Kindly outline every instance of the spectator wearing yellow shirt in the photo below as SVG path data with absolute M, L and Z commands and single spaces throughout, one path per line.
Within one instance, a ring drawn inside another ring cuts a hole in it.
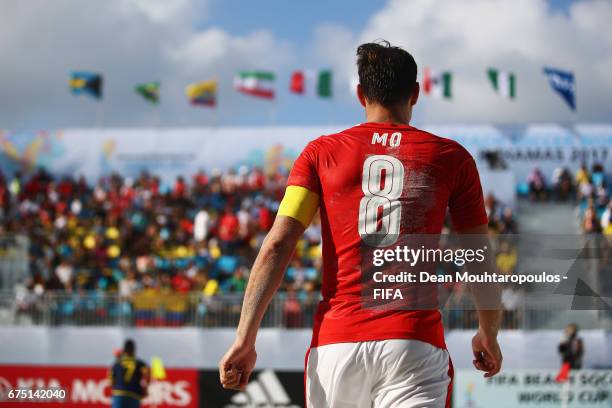
M 514 274 L 517 264 L 518 258 L 516 249 L 511 246 L 511 244 L 506 241 L 501 241 L 500 246 L 500 251 L 496 257 L 496 263 L 498 270 L 502 273 L 507 275 Z

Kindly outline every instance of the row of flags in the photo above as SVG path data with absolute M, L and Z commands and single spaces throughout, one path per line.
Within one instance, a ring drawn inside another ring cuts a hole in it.
M 452 72 L 448 71 L 439 72 L 426 67 L 424 73 L 422 85 L 424 93 L 430 95 L 449 99 L 452 98 Z M 514 99 L 516 96 L 516 77 L 514 73 L 504 71 L 494 68 L 489 68 L 487 71 L 488 78 L 494 90 L 502 96 L 509 99 Z
M 332 72 L 328 70 L 323 70 L 316 73 L 309 71 L 294 71 L 291 77 L 289 88 L 292 93 L 304 95 L 315 94 L 322 98 L 332 98 Z M 240 71 L 234 79 L 234 88 L 238 91 L 251 96 L 267 99 L 274 99 L 275 95 L 274 83 L 276 78 L 274 73 L 266 71 Z M 102 74 L 82 71 L 76 71 L 71 74 L 69 82 L 70 89 L 76 94 L 86 94 L 97 99 L 102 99 L 102 90 L 103 78 Z M 212 107 L 216 106 L 218 86 L 218 80 L 214 79 L 190 84 L 186 86 L 185 91 L 187 97 L 191 104 Z M 135 91 L 150 103 L 158 104 L 160 99 L 160 81 L 135 85 Z
M 292 73 L 289 84 L 290 92 L 301 95 L 310 95 L 326 98 L 332 98 L 332 71 L 328 70 L 314 71 L 297 70 Z M 270 100 L 275 98 L 275 84 L 276 76 L 272 71 L 239 71 L 234 79 L 234 88 L 241 93 L 256 97 Z M 560 96 L 572 111 L 576 111 L 575 92 L 575 78 L 572 72 L 556 68 L 544 67 L 543 72 L 552 90 Z M 453 71 L 440 71 L 425 67 L 422 84 L 422 88 L 425 94 L 440 98 L 451 99 L 453 95 Z M 98 99 L 102 99 L 103 75 L 96 73 L 78 71 L 71 74 L 69 85 L 74 94 L 86 94 Z M 218 85 L 218 80 L 214 79 L 190 84 L 185 89 L 186 95 L 191 104 L 196 106 L 215 107 L 217 103 Z M 487 77 L 494 91 L 506 99 L 514 100 L 517 95 L 517 78 L 514 73 L 490 67 L 486 72 Z M 160 99 L 160 82 L 150 82 L 137 85 L 134 90 L 146 100 L 154 104 L 158 104 Z
M 544 67 L 543 72 L 552 90 L 556 92 L 564 101 L 572 111 L 576 111 L 575 92 L 575 78 L 572 72 L 550 67 Z M 452 98 L 452 81 L 453 75 L 451 71 L 436 71 L 426 67 L 424 73 L 422 86 L 425 94 L 448 99 Z M 516 98 L 517 80 L 515 73 L 494 68 L 487 69 L 487 76 L 491 85 L 495 92 L 508 99 L 512 100 Z

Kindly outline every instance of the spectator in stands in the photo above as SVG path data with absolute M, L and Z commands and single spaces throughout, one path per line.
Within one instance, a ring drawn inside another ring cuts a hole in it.
M 7 213 L 8 208 L 10 200 L 10 194 L 9 189 L 3 174 L 0 171 L 0 221 L 2 221 Z M 0 223 L 0 231 L 2 230 L 2 226 Z
M 198 242 L 204 241 L 208 236 L 212 221 L 210 216 L 208 212 L 205 208 L 201 208 L 197 213 L 194 220 L 194 239 Z
M 302 307 L 293 288 L 289 287 L 285 300 L 283 304 L 283 322 L 284 327 L 289 328 L 297 328 L 302 327 L 303 322 L 302 317 Z
M 55 269 L 55 274 L 60 282 L 63 286 L 66 291 L 72 291 L 73 267 L 67 259 L 62 259 L 59 264 Z
M 582 232 L 585 234 L 600 234 L 602 231 L 601 224 L 597 217 L 596 211 L 592 203 L 585 211 L 583 218 L 582 225 Z
M 603 165 L 599 163 L 594 163 L 592 167 L 591 179 L 593 184 L 597 187 L 600 186 L 605 186 L 606 184 L 605 174 Z
M 222 250 L 227 251 L 234 250 L 237 243 L 238 235 L 240 224 L 238 219 L 234 213 L 232 212 L 230 208 L 227 208 L 219 220 L 219 242 Z M 226 181 L 227 188 L 233 188 L 233 182 Z
M 139 288 L 139 283 L 137 282 L 135 272 L 131 269 L 129 269 L 126 274 L 125 278 L 119 282 L 119 295 L 123 298 L 130 299 L 135 292 Z
M 608 204 L 601 217 L 601 228 L 604 234 L 608 235 L 612 235 L 612 200 L 609 200 Z
M 496 257 L 496 262 L 497 268 L 501 274 L 511 275 L 515 273 L 516 265 L 517 267 L 518 257 L 517 250 L 508 241 L 504 240 L 500 240 L 500 249 Z
M 503 211 L 502 216 L 499 222 L 499 230 L 501 234 L 518 234 L 518 228 L 516 220 L 515 220 L 513 211 L 511 207 L 506 207 Z
M 535 167 L 528 177 L 528 181 L 530 196 L 533 201 L 543 201 L 547 199 L 547 188 L 545 179 L 543 174 L 539 168 Z
M 568 363 L 571 369 L 580 369 L 582 368 L 584 352 L 584 347 L 582 339 L 578 335 L 578 327 L 574 322 L 565 328 L 564 338 L 558 347 L 558 350 L 561 355 L 562 363 Z
M 567 201 L 571 196 L 573 188 L 572 177 L 570 172 L 566 167 L 554 169 L 552 180 L 556 199 L 562 201 Z
M 272 225 L 286 183 L 286 171 L 278 165 L 273 171 L 255 168 L 251 170 L 198 172 L 194 176 L 185 175 L 165 186 L 157 176 L 143 172 L 133 179 L 117 174 L 104 175 L 89 185 L 83 177 L 53 177 L 41 169 L 28 178 L 20 174 L 0 178 L 0 187 L 4 185 L 8 195 L 0 222 L 0 229 L 10 234 L 23 234 L 29 238 L 32 278 L 23 288 L 30 293 L 56 292 L 65 300 L 67 314 L 86 308 L 90 301 L 98 305 L 105 294 L 119 297 L 122 311 L 137 325 L 183 324 L 187 311 L 201 307 L 209 317 L 215 309 L 215 297 L 220 294 L 243 293 L 249 270 L 242 265 L 251 263 L 266 233 Z M 287 304 L 287 311 L 300 302 L 303 310 L 317 305 L 321 265 L 321 223 L 316 215 L 300 241 L 283 287 L 295 294 Z M 516 224 L 512 211 L 491 195 L 487 200 L 492 226 L 496 231 L 515 232 Z
M 490 193 L 488 193 L 485 198 L 485 208 L 487 215 L 489 219 L 490 220 L 498 217 L 499 211 L 499 203 L 494 194 Z
M 191 279 L 187 275 L 187 269 L 180 269 L 171 279 L 171 286 L 173 290 L 179 293 L 185 294 L 190 292 L 192 288 L 192 283 Z
M 178 176 L 176 180 L 175 184 L 173 188 L 173 195 L 175 199 L 180 199 L 184 198 L 187 192 L 187 187 L 184 179 L 182 176 Z
M 228 281 L 228 284 L 226 288 L 226 292 L 231 293 L 244 293 L 247 283 L 247 271 L 248 269 L 244 266 L 238 266 L 231 277 Z
M 578 185 L 588 182 L 590 180 L 590 176 L 586 165 L 583 161 L 578 169 L 575 174 L 574 180 L 577 186 Z
M 9 191 L 13 199 L 16 200 L 19 196 L 21 192 L 22 186 L 22 177 L 20 172 L 15 172 L 15 173 L 9 184 Z
M 509 329 L 516 329 L 518 320 L 522 314 L 522 309 L 525 305 L 524 286 L 517 284 L 507 284 L 502 287 L 501 300 L 504 307 L 503 320 L 503 326 Z
M 594 197 L 594 202 L 598 210 L 603 208 L 607 206 L 609 197 L 608 192 L 606 186 L 600 184 L 595 186 Z
M 589 178 L 584 182 L 583 182 L 578 186 L 577 199 L 580 202 L 584 202 L 594 196 L 594 186 L 591 182 L 590 178 Z

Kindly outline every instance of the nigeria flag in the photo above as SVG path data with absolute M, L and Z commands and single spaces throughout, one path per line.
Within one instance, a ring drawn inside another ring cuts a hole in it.
M 516 95 L 516 78 L 514 73 L 509 72 L 500 70 L 493 68 L 489 68 L 487 72 L 490 81 L 495 91 L 504 97 L 510 99 L 514 99 Z

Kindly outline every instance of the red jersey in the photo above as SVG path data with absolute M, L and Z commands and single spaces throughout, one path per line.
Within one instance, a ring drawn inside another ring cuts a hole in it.
M 482 190 L 475 162 L 469 153 L 455 141 L 439 137 L 407 125 L 365 123 L 335 134 L 321 137 L 309 143 L 296 160 L 287 182 L 287 186 L 300 186 L 319 194 L 322 232 L 323 255 L 322 298 L 315 317 L 312 342 L 312 347 L 333 343 L 397 339 L 414 339 L 424 341 L 441 348 L 445 347 L 441 316 L 438 310 L 396 310 L 376 311 L 362 307 L 361 286 L 361 254 L 362 237 L 372 228 L 372 222 L 380 224 L 378 208 L 367 212 L 368 198 L 383 196 L 393 205 L 401 206 L 401 211 L 392 212 L 386 226 L 388 231 L 400 233 L 440 234 L 448 207 L 454 227 L 458 230 L 479 226 L 487 223 Z

